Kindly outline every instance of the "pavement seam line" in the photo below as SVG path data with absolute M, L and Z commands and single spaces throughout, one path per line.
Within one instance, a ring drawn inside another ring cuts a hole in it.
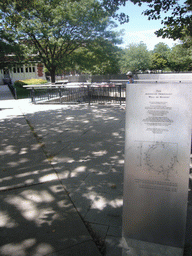
M 24 188 L 28 187 L 26 188 L 40 185 L 50 182 L 48 181 L 44 182 L 40 182 L 32 184 L 26 184 L 18 186 L 11 187 L 9 188 L 2 189 L 1 188 L 0 193 L 3 192 L 11 191 Z
M 97 237 L 99 236 L 94 235 L 95 233 L 88 223 L 88 222 L 85 221 L 79 212 L 77 208 L 71 198 L 69 194 L 70 194 L 65 187 L 60 179 L 58 172 L 57 172 L 52 164 L 50 157 L 45 149 L 45 144 L 41 142 L 41 140 L 38 135 L 34 128 L 30 122 L 26 117 L 27 116 L 23 115 L 33 135 L 37 141 L 40 145 L 43 152 L 48 161 L 58 178 L 59 183 L 60 183 L 69 199 L 85 226 L 85 227 L 90 235 L 90 236 L 101 254 L 101 255 L 105 255 L 105 250 L 106 250 L 105 246 L 105 242 L 103 242 L 101 243 L 100 238 Z

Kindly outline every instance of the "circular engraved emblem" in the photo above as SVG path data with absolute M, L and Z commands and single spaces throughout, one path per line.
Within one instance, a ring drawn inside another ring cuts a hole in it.
M 163 174 L 168 178 L 171 170 L 172 172 L 175 161 L 175 157 L 171 149 L 167 144 L 161 143 L 156 143 L 158 144 L 151 145 L 146 153 L 146 163 L 148 167 L 149 168 L 159 174 Z

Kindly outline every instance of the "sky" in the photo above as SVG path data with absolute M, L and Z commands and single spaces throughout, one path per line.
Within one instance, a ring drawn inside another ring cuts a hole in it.
M 129 22 L 125 24 L 121 25 L 119 24 L 117 31 L 118 30 L 124 29 L 123 44 L 119 46 L 123 48 L 124 48 L 131 43 L 140 43 L 142 40 L 147 46 L 148 50 L 153 50 L 155 45 L 159 43 L 160 42 L 162 42 L 166 44 L 170 47 L 174 46 L 174 45 L 179 43 L 179 41 L 175 41 L 171 39 L 164 39 L 160 37 L 158 37 L 153 33 L 164 26 L 161 24 L 161 20 L 151 20 L 149 21 L 147 16 L 141 15 L 142 11 L 147 9 L 147 4 L 143 4 L 142 7 L 135 5 L 129 1 L 127 1 L 125 8 L 124 6 L 120 7 L 120 8 L 119 12 L 123 12 L 128 15 L 129 15 Z M 179 1 L 183 2 L 183 0 Z M 165 14 L 162 15 L 166 16 Z

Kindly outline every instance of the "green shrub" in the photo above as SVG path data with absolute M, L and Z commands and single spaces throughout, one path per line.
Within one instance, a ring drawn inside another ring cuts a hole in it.
M 19 80 L 15 81 L 14 86 L 17 87 L 22 88 L 24 84 L 25 85 L 42 84 L 46 84 L 47 82 L 47 80 L 39 79 L 27 79 L 25 80 Z
M 22 86 L 27 85 L 43 84 L 47 83 L 47 80 L 39 79 L 27 79 L 25 80 L 19 80 L 15 81 L 14 86 L 16 88 L 17 96 L 18 99 L 26 98 L 30 97 L 30 90 Z
M 25 83 L 25 82 L 21 80 L 18 80 L 14 82 L 14 87 L 19 88 L 23 88 L 23 85 L 27 85 L 27 83 Z
M 15 87 L 16 89 L 17 97 L 18 99 L 29 98 L 30 96 L 30 90 L 29 90 L 25 88 L 19 87 Z

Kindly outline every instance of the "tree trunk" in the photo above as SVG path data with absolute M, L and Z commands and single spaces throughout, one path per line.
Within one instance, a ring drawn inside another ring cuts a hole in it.
M 50 70 L 51 78 L 51 83 L 55 83 L 55 69 L 54 68 Z

